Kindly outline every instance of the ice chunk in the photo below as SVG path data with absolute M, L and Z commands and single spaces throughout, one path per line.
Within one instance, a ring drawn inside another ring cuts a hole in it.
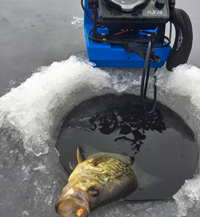
M 75 16 L 74 18 L 73 16 L 73 21 L 71 21 L 71 24 L 77 28 L 79 28 L 79 29 L 83 27 L 83 18 Z
M 98 69 L 94 69 L 91 65 L 89 65 L 73 56 L 69 59 L 59 63 L 54 62 L 51 66 L 40 68 L 40 72 L 34 74 L 17 88 L 13 88 L 9 93 L 0 98 L 0 116 L 3 123 L 7 122 L 12 128 L 16 128 L 20 131 L 23 138 L 23 142 L 26 150 L 31 151 L 37 155 L 48 153 L 49 145 L 54 138 L 54 133 L 62 119 L 73 107 L 83 100 L 99 94 L 106 93 L 106 90 L 111 88 L 110 76 L 106 73 Z
M 200 177 L 199 175 L 194 178 L 195 179 L 189 180 L 187 180 L 181 190 L 175 195 L 174 194 L 174 198 L 177 202 L 179 211 L 178 216 L 179 217 L 183 216 L 187 216 L 188 212 L 188 210 L 195 210 L 195 209 L 199 210 L 200 208 Z
M 23 211 L 22 213 L 22 217 L 28 217 L 29 215 L 30 214 L 26 211 Z

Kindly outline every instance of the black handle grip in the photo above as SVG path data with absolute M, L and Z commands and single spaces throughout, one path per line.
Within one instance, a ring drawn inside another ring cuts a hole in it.
M 186 63 L 189 57 L 191 51 L 193 40 L 193 36 L 192 25 L 189 17 L 186 12 L 181 9 L 176 9 L 175 7 L 175 9 L 171 11 L 170 18 L 170 22 L 174 24 L 176 31 L 176 35 L 175 42 L 167 62 L 166 68 L 171 71 L 173 68 L 178 66 L 178 65 Z

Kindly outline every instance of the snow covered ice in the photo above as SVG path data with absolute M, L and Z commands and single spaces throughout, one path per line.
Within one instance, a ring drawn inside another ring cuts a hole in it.
M 60 193 L 62 188 L 67 182 L 67 175 L 60 162 L 58 154 L 55 148 L 57 131 L 64 116 L 76 106 L 84 100 L 92 97 L 110 93 L 119 94 L 126 93 L 139 94 L 140 86 L 140 73 L 136 70 L 133 74 L 133 69 L 122 71 L 118 69 L 109 71 L 105 71 L 95 68 L 90 64 L 77 57 L 73 56 L 67 60 L 60 62 L 56 62 L 47 67 L 42 67 L 28 79 L 18 87 L 10 90 L 10 92 L 0 98 L 0 184 L 1 188 L 0 201 L 0 207 L 3 217 L 17 216 L 32 217 L 41 216 L 45 217 L 56 216 L 54 209 L 54 205 Z M 181 65 L 172 72 L 161 69 L 157 71 L 158 100 L 181 116 L 195 134 L 198 144 L 200 141 L 200 97 L 199 93 L 200 75 L 200 70 L 194 66 L 185 65 Z M 136 217 L 171 217 L 182 216 L 195 217 L 199 216 L 200 210 L 200 176 L 196 175 L 192 180 L 187 180 L 180 190 L 174 196 L 175 200 L 137 203 L 123 202 L 114 203 L 109 205 L 104 208 L 98 208 L 90 217 L 111 216 L 115 216 L 122 217 L 127 216 Z

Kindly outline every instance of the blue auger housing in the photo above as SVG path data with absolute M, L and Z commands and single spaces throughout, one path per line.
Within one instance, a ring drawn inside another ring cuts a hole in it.
M 106 2 L 116 2 L 116 0 L 84 0 L 84 9 L 90 16 L 90 17 L 84 12 L 84 28 L 89 61 L 96 64 L 96 67 L 119 67 L 142 68 L 144 67 L 145 59 L 134 52 L 128 52 L 122 45 L 113 43 L 103 42 L 101 43 L 88 37 L 89 35 L 93 37 L 93 31 L 91 31 L 94 27 L 94 11 L 91 6 L 94 2 L 97 6 L 98 19 L 106 26 L 97 29 L 99 35 L 108 35 L 113 34 L 113 29 L 115 33 L 119 23 L 119 28 L 118 32 L 120 32 L 121 36 L 126 36 L 126 33 L 121 33 L 129 27 L 129 38 L 131 34 L 130 24 L 138 31 L 138 36 L 142 35 L 150 38 L 148 31 L 155 32 L 158 30 L 156 23 L 158 23 L 164 27 L 164 33 L 165 35 L 165 24 L 169 21 L 174 24 L 176 31 L 176 36 L 173 48 L 169 45 L 165 46 L 167 42 L 164 40 L 164 34 L 163 36 L 163 41 L 155 41 L 154 46 L 154 54 L 159 57 L 159 61 L 152 60 L 151 64 L 151 68 L 160 68 L 167 62 L 166 66 L 168 70 L 172 70 L 172 68 L 180 64 L 187 62 L 192 46 L 192 28 L 190 20 L 187 14 L 182 10 L 174 8 L 175 4 L 175 0 L 155 0 L 157 1 L 142 0 L 148 4 L 141 12 L 135 15 L 136 23 L 133 23 L 128 17 L 131 13 L 123 13 L 118 11 L 116 14 L 116 18 L 115 22 L 109 17 L 102 12 L 104 10 Z M 164 7 L 160 6 L 160 2 L 166 4 Z M 161 18 L 160 14 L 164 15 L 164 22 Z M 125 14 L 122 19 L 119 14 Z M 146 33 L 139 31 L 144 29 Z M 114 22 L 116 26 L 112 26 Z M 110 8 L 116 11 L 115 8 Z M 127 21 L 123 23 L 124 19 Z M 160 35 L 160 32 L 156 33 Z M 147 50 L 147 47 L 143 48 Z

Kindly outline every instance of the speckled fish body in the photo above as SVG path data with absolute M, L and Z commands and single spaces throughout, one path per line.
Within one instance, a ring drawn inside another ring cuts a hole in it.
M 86 217 L 94 209 L 99 206 L 125 197 L 136 189 L 138 185 L 138 182 L 134 172 L 131 167 L 132 163 L 129 157 L 123 156 L 118 154 L 98 152 L 99 153 L 93 154 L 83 161 L 81 157 L 77 154 L 79 164 L 76 167 L 70 176 L 68 182 L 68 184 L 64 187 L 63 192 L 56 204 L 56 209 L 59 214 L 65 217 L 72 217 L 79 216 Z
M 75 186 L 87 191 L 88 185 L 97 185 L 101 191 L 102 202 L 109 198 L 111 199 L 114 195 L 119 197 L 131 192 L 130 190 L 133 190 L 137 188 L 137 179 L 131 167 L 131 163 L 123 161 L 123 157 L 117 154 L 103 153 L 98 153 L 93 155 L 83 162 L 79 164 L 69 178 L 69 182 L 73 182 L 77 184 Z

